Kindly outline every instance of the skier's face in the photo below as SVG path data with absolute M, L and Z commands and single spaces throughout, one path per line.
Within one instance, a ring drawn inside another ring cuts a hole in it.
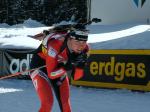
M 80 53 L 86 46 L 86 41 L 81 41 L 73 39 L 69 39 L 68 43 L 68 47 L 76 53 Z

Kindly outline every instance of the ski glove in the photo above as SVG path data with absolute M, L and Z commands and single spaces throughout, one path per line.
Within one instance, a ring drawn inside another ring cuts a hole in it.
M 58 67 L 62 67 L 67 71 L 74 69 L 73 68 L 73 66 L 71 62 L 70 61 L 66 61 L 68 62 L 64 64 L 65 63 L 60 63 L 59 62 Z
M 74 63 L 75 67 L 82 68 L 83 69 L 87 62 L 88 57 L 86 53 L 83 53 L 79 54 L 76 58 Z
M 88 57 L 86 53 L 81 53 L 77 55 L 76 55 L 68 60 L 67 63 L 63 64 L 65 63 L 60 63 L 59 62 L 58 67 L 62 67 L 66 70 L 68 71 L 74 69 L 72 68 L 77 67 L 83 69 L 87 62 Z

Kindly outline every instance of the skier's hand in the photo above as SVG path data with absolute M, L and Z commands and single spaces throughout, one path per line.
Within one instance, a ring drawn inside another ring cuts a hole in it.
M 75 67 L 81 68 L 84 68 L 85 64 L 86 65 L 88 58 L 87 54 L 86 53 L 83 53 L 79 54 L 75 61 L 75 65 L 74 63 Z
M 65 63 L 60 63 L 59 62 L 58 67 L 62 67 L 66 70 L 68 71 L 73 69 L 73 64 L 71 62 L 67 61 L 67 63 L 63 64 Z

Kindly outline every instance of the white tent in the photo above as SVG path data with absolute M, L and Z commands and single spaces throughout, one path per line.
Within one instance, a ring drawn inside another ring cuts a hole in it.
M 142 22 L 149 23 L 150 15 L 149 10 L 150 12 L 150 0 L 88 0 L 88 19 L 91 19 L 97 17 L 102 19 L 102 22 L 100 24 L 106 25 L 115 24 L 125 23 L 132 22 Z

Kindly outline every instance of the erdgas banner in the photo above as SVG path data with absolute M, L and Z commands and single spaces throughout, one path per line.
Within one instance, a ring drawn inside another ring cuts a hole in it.
M 85 68 L 84 77 L 78 81 L 76 81 L 72 80 L 72 84 L 75 85 L 79 85 L 95 87 L 114 88 L 125 88 L 133 90 L 139 90 L 150 91 L 150 50 L 91 50 L 90 53 L 90 57 L 88 63 L 88 64 Z
M 3 70 L 3 74 L 5 75 L 14 74 L 18 72 L 22 72 L 23 71 L 31 69 L 29 67 L 29 66 L 33 53 L 32 51 L 34 50 L 6 50 L 3 54 L 3 67 L 4 65 Z M 24 76 L 30 74 L 28 73 L 30 72 L 26 72 L 24 73 L 20 76 L 19 76 L 20 78 L 26 77 L 28 76 Z

